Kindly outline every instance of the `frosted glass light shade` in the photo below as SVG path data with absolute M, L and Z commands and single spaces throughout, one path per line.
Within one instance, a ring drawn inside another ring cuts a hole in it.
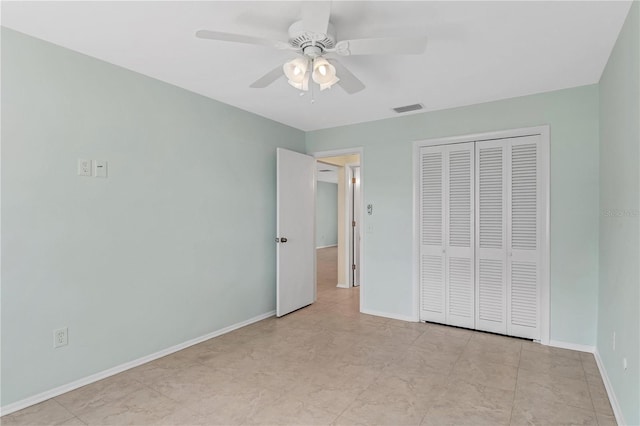
M 315 82 L 320 85 L 320 89 L 323 90 L 329 88 L 339 81 L 339 79 L 336 75 L 336 71 L 334 66 L 328 62 L 325 58 L 321 57 L 316 57 L 313 62 L 313 70 L 312 77 Z
M 283 66 L 283 70 L 285 75 L 288 79 L 289 84 L 302 90 L 308 90 L 308 82 L 306 84 L 305 81 L 308 81 L 308 77 L 309 60 L 306 58 L 299 57 L 287 62 Z M 307 89 L 303 89 L 301 88 L 306 85 Z

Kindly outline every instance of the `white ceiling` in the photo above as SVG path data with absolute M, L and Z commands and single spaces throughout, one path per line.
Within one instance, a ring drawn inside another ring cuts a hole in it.
M 316 93 L 314 104 L 309 94 L 302 96 L 282 79 L 265 89 L 251 89 L 247 85 L 295 55 L 265 47 L 197 39 L 194 31 L 205 29 L 286 40 L 288 26 L 301 17 L 301 2 L 240 1 L 158 2 L 154 1 L 66 2 L 2 2 L 2 25 L 158 79 L 306 131 L 391 117 L 393 107 L 416 103 L 423 103 L 426 110 L 435 110 L 596 83 L 599 79 L 630 6 L 629 1 L 519 2 L 341 1 L 333 0 L 331 17 L 339 39 L 425 35 L 430 39 L 425 54 L 414 56 L 363 56 L 343 57 L 340 61 L 366 84 L 366 90 L 349 96 L 339 87 Z

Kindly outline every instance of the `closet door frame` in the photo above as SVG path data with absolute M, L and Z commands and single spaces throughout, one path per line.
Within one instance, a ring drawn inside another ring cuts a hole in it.
M 549 345 L 550 335 L 550 274 L 549 270 L 550 238 L 550 229 L 549 225 L 550 213 L 550 129 L 548 125 L 456 136 L 413 141 L 413 190 L 414 194 L 413 207 L 414 218 L 413 225 L 413 289 L 414 299 L 412 316 L 415 322 L 420 321 L 420 213 L 420 187 L 419 183 L 420 173 L 420 151 L 422 147 L 484 141 L 538 135 L 540 136 L 540 163 L 538 164 L 540 171 L 542 193 L 540 206 L 543 243 L 540 247 L 539 260 L 539 270 L 541 279 L 540 286 L 541 295 L 540 300 L 540 344 Z

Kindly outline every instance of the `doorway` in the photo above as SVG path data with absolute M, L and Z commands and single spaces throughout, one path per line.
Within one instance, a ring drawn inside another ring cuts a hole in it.
M 337 222 L 337 237 L 335 253 L 337 257 L 335 287 L 342 288 L 360 287 L 364 282 L 363 265 L 363 253 L 364 239 L 362 234 L 363 190 L 362 174 L 363 170 L 362 149 L 319 152 L 313 154 L 318 164 L 318 178 L 326 181 L 326 174 L 334 173 L 337 192 L 336 208 Z M 363 300 L 363 293 L 361 288 L 359 299 Z

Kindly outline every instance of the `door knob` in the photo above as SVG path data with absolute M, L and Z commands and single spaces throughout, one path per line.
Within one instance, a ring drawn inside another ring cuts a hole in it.
M 281 243 L 285 243 L 287 242 L 287 238 L 286 237 L 282 237 L 281 239 L 280 237 L 280 241 Z

